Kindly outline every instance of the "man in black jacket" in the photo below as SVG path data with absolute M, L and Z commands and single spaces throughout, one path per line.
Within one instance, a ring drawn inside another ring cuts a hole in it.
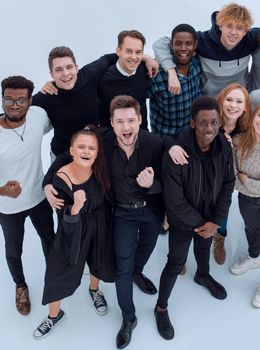
M 161 276 L 158 301 L 154 311 L 157 324 L 158 331 L 163 338 L 171 340 L 174 336 L 174 330 L 169 318 L 167 310 L 167 304 L 178 275 L 186 261 L 191 241 L 194 240 L 194 253 L 197 264 L 197 270 L 193 281 L 208 289 L 212 296 L 218 299 L 225 299 L 227 295 L 225 288 L 212 278 L 209 272 L 209 262 L 211 241 L 221 222 L 227 214 L 231 203 L 231 197 L 234 185 L 234 173 L 231 147 L 223 135 L 219 133 L 219 116 L 220 110 L 216 100 L 208 97 L 202 97 L 194 102 L 192 106 L 192 114 L 191 127 L 184 130 L 178 138 L 178 143 L 189 153 L 189 164 L 182 166 L 174 164 L 168 154 L 164 156 L 162 168 L 163 191 L 170 228 L 168 260 Z

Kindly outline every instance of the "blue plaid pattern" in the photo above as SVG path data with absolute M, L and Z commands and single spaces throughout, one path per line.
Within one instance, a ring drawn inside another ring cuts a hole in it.
M 162 137 L 166 135 L 176 135 L 189 124 L 191 117 L 191 106 L 194 100 L 201 96 L 201 66 L 198 57 L 193 57 L 190 63 L 189 71 L 187 76 L 184 76 L 176 70 L 181 86 L 181 95 L 173 95 L 168 90 L 168 73 L 166 72 L 160 67 L 159 73 L 154 78 L 149 81 L 148 92 L 150 99 L 150 121 L 152 132 L 158 134 Z

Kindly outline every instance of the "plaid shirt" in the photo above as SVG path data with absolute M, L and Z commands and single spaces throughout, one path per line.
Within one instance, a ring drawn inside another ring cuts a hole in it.
M 179 132 L 189 124 L 191 117 L 191 106 L 194 100 L 195 100 L 201 95 L 201 84 L 200 80 L 201 76 L 201 66 L 198 57 L 193 57 L 190 63 L 189 71 L 187 77 L 178 72 L 177 66 L 176 69 L 177 74 L 181 87 L 181 94 L 177 95 L 171 94 L 168 90 L 168 73 L 161 68 L 160 68 L 159 72 L 154 78 L 149 81 L 148 91 L 150 99 L 150 121 L 152 132 L 161 136 L 178 134 Z

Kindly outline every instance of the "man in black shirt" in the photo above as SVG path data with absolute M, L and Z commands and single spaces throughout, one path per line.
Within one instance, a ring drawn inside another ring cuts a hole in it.
M 147 83 L 149 79 L 144 61 L 143 63 L 143 51 L 145 43 L 145 38 L 141 33 L 135 30 L 126 30 L 119 33 L 118 38 L 118 44 L 116 51 L 118 58 L 117 62 L 109 67 L 104 74 L 100 82 L 98 89 L 100 124 L 103 126 L 110 127 L 110 114 L 109 109 L 111 101 L 115 96 L 124 94 L 132 96 L 140 103 L 142 119 L 141 128 L 147 129 L 147 110 L 146 106 L 147 90 Z
M 131 339 L 131 333 L 137 322 L 133 300 L 133 280 L 145 293 L 154 294 L 158 291 L 151 281 L 141 273 L 155 246 L 164 215 L 160 182 L 160 165 L 163 148 L 161 139 L 155 135 L 140 129 L 141 122 L 140 105 L 132 96 L 117 96 L 112 100 L 110 109 L 113 132 L 104 137 L 104 147 L 106 156 L 108 160 L 108 167 L 111 178 L 112 190 L 115 204 L 113 228 L 115 252 L 117 265 L 115 277 L 118 302 L 122 312 L 123 322 L 117 337 L 117 347 L 121 349 L 128 345 Z

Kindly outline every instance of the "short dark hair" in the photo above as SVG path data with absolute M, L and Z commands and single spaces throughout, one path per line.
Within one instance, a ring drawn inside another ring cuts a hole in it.
M 125 31 L 121 31 L 118 35 L 118 47 L 121 47 L 125 38 L 128 37 L 129 37 L 141 40 L 144 47 L 146 41 L 144 36 L 143 35 L 143 34 L 136 30 L 123 30 Z
M 33 90 L 34 90 L 34 86 L 33 82 L 29 80 L 22 76 L 11 76 L 7 78 L 6 78 L 1 82 L 2 92 L 2 96 L 4 96 L 4 93 L 5 89 L 9 88 L 12 89 L 27 89 L 28 93 L 28 98 L 31 98 Z
M 177 33 L 182 32 L 186 32 L 191 33 L 195 42 L 197 39 L 197 34 L 195 30 L 191 25 L 183 23 L 178 25 L 174 28 L 173 29 L 171 35 L 171 42 L 176 34 Z
M 206 96 L 196 99 L 193 103 L 191 109 L 191 115 L 193 120 L 201 110 L 216 110 L 220 116 L 220 107 L 216 99 Z
M 51 50 L 48 57 L 48 63 L 50 71 L 52 71 L 52 63 L 55 58 L 57 58 L 70 57 L 75 65 L 76 65 L 76 60 L 73 52 L 69 47 L 63 46 L 58 46 L 60 47 L 56 47 Z
M 79 135 L 88 135 L 93 136 L 96 138 L 98 145 L 98 152 L 97 157 L 92 167 L 97 181 L 99 185 L 100 185 L 103 192 L 108 192 L 110 189 L 110 184 L 107 173 L 107 167 L 104 154 L 102 137 L 100 132 L 98 128 L 96 126 L 92 125 L 86 125 L 84 129 L 78 131 L 72 135 L 71 140 L 71 146 L 72 146 Z
M 110 114 L 112 119 L 113 117 L 114 112 L 116 109 L 127 108 L 134 108 L 135 111 L 138 116 L 140 116 L 140 105 L 138 101 L 134 98 L 132 96 L 124 95 L 118 95 L 112 99 L 110 106 Z

